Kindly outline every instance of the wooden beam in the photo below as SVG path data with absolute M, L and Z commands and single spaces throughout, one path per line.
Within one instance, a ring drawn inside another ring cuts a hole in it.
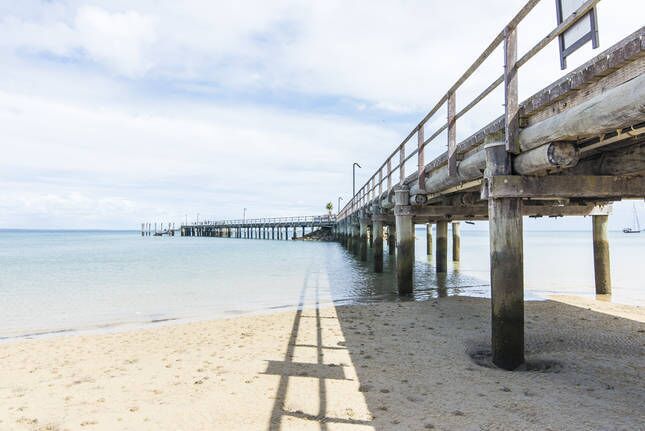
M 487 206 L 485 203 L 480 205 L 466 206 L 433 205 L 418 207 L 412 207 L 412 214 L 416 217 L 432 217 L 449 219 L 454 217 L 465 216 L 470 216 L 487 215 Z
M 519 144 L 523 152 L 546 143 L 561 140 L 568 140 L 575 141 L 580 138 L 597 136 L 604 133 L 643 122 L 645 118 L 645 73 L 625 83 L 604 92 L 563 112 L 548 118 L 524 129 L 519 133 Z
M 504 198 L 511 197 L 534 198 L 572 197 L 607 198 L 645 198 L 645 177 L 597 176 L 580 175 L 576 176 L 555 176 L 531 177 L 508 175 L 499 175 L 488 178 L 488 199 Z

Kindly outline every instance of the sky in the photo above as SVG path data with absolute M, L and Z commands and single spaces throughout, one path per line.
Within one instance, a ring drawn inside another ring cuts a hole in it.
M 144 222 L 175 222 L 243 217 L 265 217 L 322 214 L 327 203 L 351 199 L 353 161 L 362 165 L 357 171 L 357 186 L 361 186 L 525 2 L 521 0 L 461 1 L 295 1 L 194 1 L 146 0 L 74 1 L 0 0 L 0 151 L 0 228 L 73 228 L 136 229 Z M 592 51 L 589 44 L 569 58 L 569 71 L 639 28 L 645 15 L 645 4 L 637 0 L 602 0 L 598 6 L 600 49 Z M 554 42 L 519 72 L 520 98 L 526 98 L 562 75 Z M 520 55 L 556 26 L 554 1 L 543 0 L 518 28 Z M 457 123 L 459 141 L 502 113 L 503 96 L 498 90 Z M 501 74 L 502 58 L 499 49 L 457 93 L 457 110 Z M 589 218 L 527 221 L 527 229 L 591 229 Z M 616 203 L 609 227 L 616 230 L 632 222 L 632 202 Z M 426 151 L 427 161 L 446 149 L 446 136 L 441 134 Z M 444 110 L 430 121 L 426 134 L 444 121 Z M 635 205 L 645 215 L 642 200 Z

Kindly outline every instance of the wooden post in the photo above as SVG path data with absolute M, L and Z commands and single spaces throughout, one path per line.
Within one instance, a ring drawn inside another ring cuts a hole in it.
M 396 248 L 396 228 L 394 224 L 390 224 L 392 225 L 388 225 L 388 254 L 393 256 L 394 254 L 395 256 Z
M 409 204 L 409 191 L 406 187 L 395 191 L 395 211 L 396 233 L 396 241 L 397 257 L 396 261 L 397 283 L 399 294 L 408 294 L 413 291 L 414 245 L 412 215 Z
M 361 216 L 360 220 L 360 224 L 359 253 L 361 261 L 367 261 L 367 226 L 368 220 Z
M 373 241 L 374 237 L 373 226 L 372 226 L 368 224 L 367 226 L 367 230 L 368 242 L 369 248 L 373 248 Z
M 383 272 L 383 222 L 380 220 L 374 220 L 372 226 L 373 247 L 374 265 L 374 269 L 377 274 Z
M 436 224 L 436 273 L 447 273 L 447 235 L 448 225 L 447 221 L 438 221 Z
M 345 241 L 346 249 L 351 252 L 353 247 L 352 240 L 352 233 L 351 222 L 349 218 L 345 220 Z
M 460 222 L 452 222 L 452 258 L 453 262 L 460 262 Z
M 431 256 L 432 254 L 432 224 L 427 222 L 426 226 L 426 230 L 427 244 L 426 248 L 427 256 Z
M 513 370 L 524 362 L 524 314 L 523 291 L 523 243 L 522 202 L 520 198 L 488 198 L 490 246 L 492 323 L 491 338 L 493 362 L 502 369 Z M 488 136 L 485 143 L 486 159 L 486 177 L 510 173 L 511 161 L 505 147 L 507 143 L 499 137 Z
M 360 253 L 360 232 L 359 225 L 355 222 L 353 222 L 351 227 L 352 231 L 352 251 L 355 255 L 359 255 Z
M 610 264 L 609 247 L 607 231 L 608 215 L 592 215 L 593 233 L 593 248 L 594 260 L 595 286 L 596 294 L 611 294 L 611 283 Z

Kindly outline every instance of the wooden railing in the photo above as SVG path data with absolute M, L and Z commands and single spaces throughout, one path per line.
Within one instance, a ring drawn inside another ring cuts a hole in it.
M 212 226 L 248 225 L 265 225 L 288 224 L 306 223 L 307 224 L 321 224 L 334 223 L 336 220 L 336 215 L 327 215 L 305 216 L 271 218 L 265 218 L 243 219 L 232 220 L 206 221 L 194 223 L 188 226 L 205 226 L 203 225 Z
M 392 177 L 398 168 L 398 184 L 403 184 L 406 178 L 405 163 L 416 155 L 417 159 L 417 178 L 419 190 L 425 192 L 425 170 L 424 149 L 447 129 L 447 151 L 449 171 L 451 175 L 455 175 L 457 155 L 456 133 L 458 120 L 497 88 L 500 84 L 504 84 L 505 130 L 508 152 L 518 153 L 519 110 L 518 95 L 518 70 L 551 42 L 588 13 L 600 0 L 587 0 L 573 13 L 518 59 L 517 54 L 517 26 L 541 0 L 530 0 L 511 20 L 472 64 L 457 80 L 387 158 L 368 180 L 346 204 L 338 215 L 338 220 L 344 219 L 385 193 L 389 194 L 394 186 Z M 482 64 L 501 43 L 504 47 L 504 73 L 496 79 L 460 110 L 456 112 L 456 101 L 457 91 L 462 85 Z M 431 132 L 428 138 L 425 137 L 425 127 L 429 120 L 446 105 L 446 122 Z M 407 154 L 405 146 L 416 134 L 418 143 L 415 148 Z M 395 161 L 398 154 L 398 163 Z

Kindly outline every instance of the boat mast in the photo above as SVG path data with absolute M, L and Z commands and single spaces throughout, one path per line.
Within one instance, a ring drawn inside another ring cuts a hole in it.
M 641 230 L 638 217 L 635 203 L 633 203 L 633 215 L 636 228 L 637 232 Z

